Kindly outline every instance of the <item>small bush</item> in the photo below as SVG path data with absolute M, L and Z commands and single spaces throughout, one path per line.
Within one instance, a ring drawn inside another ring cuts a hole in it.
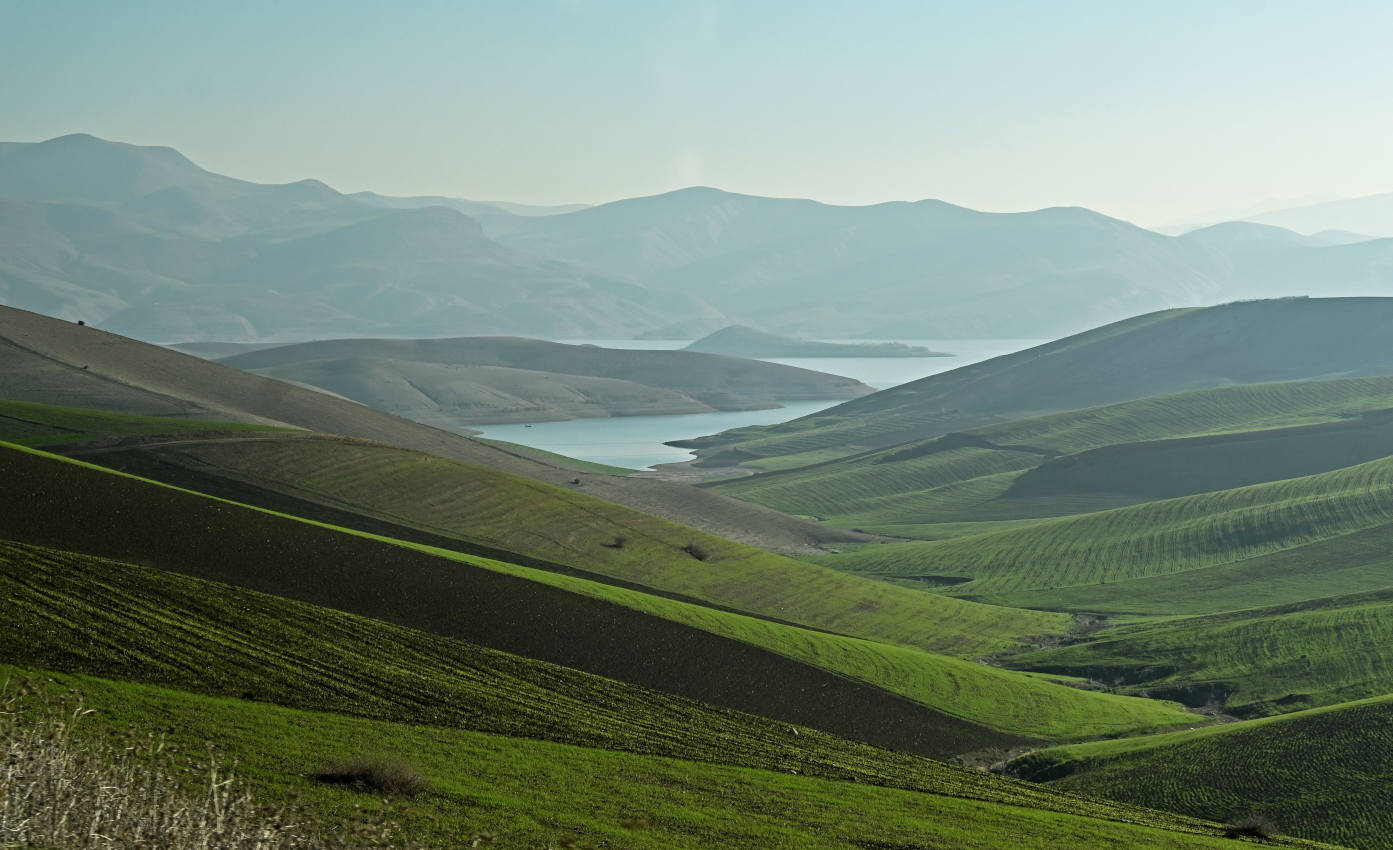
M 706 561 L 710 557 L 707 551 L 698 545 L 690 543 L 682 547 L 682 551 L 698 561 Z
M 412 797 L 430 788 L 430 782 L 411 765 L 400 759 L 379 756 L 333 763 L 312 777 L 322 782 L 346 785 L 356 790 L 394 796 Z
M 1275 823 L 1267 815 L 1257 814 L 1249 814 L 1232 820 L 1225 824 L 1226 836 L 1230 838 L 1251 837 L 1267 839 L 1275 836 L 1278 830 Z
M 616 536 L 612 542 L 600 544 L 605 547 L 619 550 L 624 549 L 627 543 L 627 538 L 620 536 Z

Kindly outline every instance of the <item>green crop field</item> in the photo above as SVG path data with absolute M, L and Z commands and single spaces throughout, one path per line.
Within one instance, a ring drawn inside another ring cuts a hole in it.
M 1393 693 L 1393 655 L 1387 651 L 1393 643 L 1393 589 L 1296 604 L 1119 628 L 1103 633 L 1088 643 L 1018 654 L 1009 660 L 1010 667 L 1072 675 L 1098 680 L 1126 693 L 1176 696 L 1188 692 L 1199 702 L 1218 701 L 1226 713 L 1247 717 L 1279 713 Z
M 154 451 L 166 471 L 179 464 L 306 500 L 492 549 L 556 563 L 704 602 L 813 627 L 964 657 L 975 657 L 1019 645 L 1021 637 L 1068 632 L 1072 621 L 1065 616 L 931 597 L 909 590 L 848 575 L 733 542 L 586 495 L 583 489 L 554 486 L 469 464 L 365 441 L 297 437 L 280 441 L 188 443 Z
M 1219 820 L 1255 813 L 1270 816 L 1285 833 L 1362 848 L 1393 848 L 1393 808 L 1388 805 L 1393 786 L 1388 764 L 1393 755 L 1393 695 L 1276 717 L 1121 741 L 1106 741 L 1043 750 L 1012 763 L 1023 776 L 1050 781 L 1052 786 Z
M 517 847 L 728 848 L 830 848 L 852 850 L 946 846 L 992 850 L 1005 846 L 1028 848 L 1142 846 L 1150 848 L 1228 847 L 1221 827 L 1179 816 L 1080 797 L 922 760 L 918 774 L 906 770 L 906 789 L 800 775 L 797 760 L 776 771 L 632 754 L 454 729 L 352 718 L 90 677 L 56 674 L 36 676 L 5 666 L 0 675 L 40 693 L 80 692 L 83 706 L 93 712 L 77 722 L 79 737 L 129 739 L 128 729 L 157 733 L 180 761 L 207 763 L 209 741 L 217 741 L 213 755 L 225 765 L 235 761 L 237 773 L 261 801 L 294 800 L 320 822 L 384 818 L 396 827 L 394 844 L 454 848 L 478 838 L 481 846 Z M 385 798 L 315 781 L 312 777 L 333 762 L 381 754 L 407 760 L 431 785 L 413 799 Z
M 325 608 L 136 565 L 23 544 L 0 542 L 0 590 L 7 602 L 7 616 L 0 621 L 0 654 L 11 663 L 57 671 L 87 674 L 367 718 L 475 730 L 593 747 L 781 770 L 796 763 L 801 772 L 902 787 L 909 777 L 940 769 L 938 763 L 853 742 L 804 727 L 794 736 L 788 724 L 711 706 L 503 652 Z
M 819 516 L 834 524 L 914 537 L 913 526 L 949 522 L 1047 516 L 1118 506 L 1116 501 L 1080 505 L 1062 501 L 1004 498 L 1016 476 L 1055 456 L 1076 454 L 1112 445 L 1290 428 L 1348 421 L 1351 416 L 1393 407 L 1393 378 L 1378 377 L 1257 384 L 1192 391 L 998 424 L 785 471 L 713 484 L 717 491 L 788 512 Z M 1139 476 L 1130 475 L 1114 489 L 1122 493 Z M 964 489 L 968 482 L 990 477 L 992 482 Z M 1290 452 L 1274 447 L 1271 457 L 1286 457 Z M 1259 462 L 1250 474 L 1261 475 Z
M 970 577 L 972 581 L 953 586 L 953 594 L 973 594 L 1109 583 L 1231 563 L 1381 525 L 1393 517 L 1393 458 L 1386 458 L 1327 473 L 1047 521 L 1020 529 L 934 542 L 891 544 L 818 559 L 823 563 L 858 573 L 901 576 L 926 574 Z
M 1156 615 L 1193 615 L 1295 603 L 1337 595 L 1351 594 L 1393 586 L 1393 524 L 1386 524 L 1239 561 L 1206 568 L 1111 583 L 983 595 L 987 599 L 1006 605 L 1038 605 L 1047 609 L 1095 612 L 1125 617 Z
M 0 461 L 10 480 L 0 524 L 10 537 L 40 544 L 56 537 L 133 560 L 267 590 L 431 630 L 447 628 L 497 641 L 525 641 L 591 664 L 620 664 L 618 654 L 636 649 L 615 634 L 614 618 L 623 610 L 639 616 L 634 626 L 669 634 L 673 623 L 688 628 L 689 641 L 705 634 L 727 639 L 907 698 L 949 716 L 1010 734 L 1057 739 L 1124 733 L 1186 725 L 1194 718 L 1173 704 L 1078 690 L 1023 674 L 910 648 L 789 626 L 553 572 L 420 545 L 385 540 L 238 506 L 28 450 L 10 450 Z M 559 647 L 548 634 L 558 626 L 530 599 L 539 585 L 556 589 L 557 615 L 573 619 L 574 635 Z M 499 584 L 478 572 L 511 576 L 497 603 L 452 587 L 464 565 L 476 568 L 470 581 Z M 43 498 L 54 491 L 63 491 L 66 508 L 104 519 L 87 527 L 71 528 Z M 500 633 L 507 614 L 500 606 L 524 605 L 537 623 Z M 374 578 L 385 559 L 392 564 L 394 594 L 381 593 Z M 293 583 L 267 564 L 296 563 Z M 675 664 L 666 682 L 693 679 Z M 713 688 L 725 679 L 709 669 L 700 676 L 714 676 Z M 178 533 L 187 523 L 198 535 Z

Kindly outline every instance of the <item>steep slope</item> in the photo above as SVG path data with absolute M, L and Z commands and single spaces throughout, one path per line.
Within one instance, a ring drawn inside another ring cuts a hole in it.
M 1382 342 L 1393 333 L 1393 298 L 1305 299 L 1237 302 L 1212 308 L 1164 311 L 1129 319 L 1028 350 L 938 374 L 779 425 L 733 431 L 684 443 L 714 454 L 737 447 L 744 454 L 767 457 L 835 447 L 847 450 L 876 448 L 1013 419 L 1212 386 L 1393 373 L 1393 352 Z
M 457 459 L 559 485 L 580 479 L 587 494 L 703 529 L 727 538 L 784 551 L 813 552 L 823 543 L 853 538 L 845 533 L 696 489 L 660 481 L 588 475 L 384 413 L 355 403 L 94 329 L 15 309 L 0 307 L 0 398 L 147 415 L 288 426 L 385 442 L 448 458 Z

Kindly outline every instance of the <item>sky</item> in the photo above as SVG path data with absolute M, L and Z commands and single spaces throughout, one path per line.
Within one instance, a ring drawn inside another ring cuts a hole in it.
M 995 212 L 1077 204 L 1145 225 L 1199 221 L 1260 208 L 1393 191 L 1393 62 L 1386 57 L 1393 5 L 1385 2 L 857 2 L 486 0 L 447 2 L 68 2 L 64 0 L 0 0 L 0 141 L 36 141 L 76 131 L 130 143 L 173 146 L 209 170 L 263 183 L 318 178 L 343 191 L 438 195 L 540 204 L 596 203 L 701 184 L 757 195 L 805 197 L 843 205 L 932 198 Z

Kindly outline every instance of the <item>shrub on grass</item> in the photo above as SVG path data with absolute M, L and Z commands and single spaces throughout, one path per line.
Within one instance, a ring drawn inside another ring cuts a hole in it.
M 695 544 L 690 543 L 682 546 L 682 551 L 698 561 L 706 561 L 710 557 L 708 552 L 701 547 Z
M 1278 830 L 1274 821 L 1265 815 L 1253 813 L 1232 819 L 1225 824 L 1226 834 L 1229 838 L 1246 837 L 1251 837 L 1267 839 L 1275 836 Z
M 393 796 L 412 797 L 430 788 L 430 782 L 406 761 L 394 758 L 378 756 L 332 763 L 313 776 L 317 780 L 329 783 L 346 785 L 357 790 Z

